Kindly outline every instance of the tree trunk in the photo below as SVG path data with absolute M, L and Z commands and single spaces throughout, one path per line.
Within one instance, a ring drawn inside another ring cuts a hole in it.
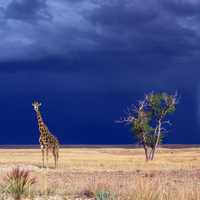
M 151 149 L 149 153 L 148 158 L 149 160 L 153 160 L 151 159 L 152 157 L 153 149 Z
M 158 124 L 155 130 L 156 140 L 154 147 L 153 146 L 150 160 L 154 160 L 155 154 L 155 152 L 159 143 L 161 134 L 161 124 L 162 126 L 161 121 L 161 117 L 158 121 Z
M 143 143 L 143 147 L 145 152 L 146 161 L 150 160 L 149 159 L 148 154 L 148 150 L 147 146 Z
M 155 147 L 152 149 L 151 158 L 149 159 L 154 160 L 154 158 L 156 147 Z
M 158 122 L 157 135 L 156 133 L 157 137 L 155 145 L 155 147 L 153 148 L 157 149 L 156 148 L 159 143 L 161 132 L 161 119 L 159 119 Z

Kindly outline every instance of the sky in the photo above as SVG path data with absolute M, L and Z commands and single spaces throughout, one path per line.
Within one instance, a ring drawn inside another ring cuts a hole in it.
M 130 144 L 135 143 L 129 127 L 114 123 L 123 113 L 128 106 L 143 98 L 144 94 L 152 91 L 174 93 L 178 91 L 180 98 L 176 112 L 170 117 L 172 125 L 165 139 L 165 143 L 194 144 L 200 143 L 200 23 L 199 0 L 111 0 L 107 1 L 93 0 L 0 0 L 0 83 L 1 87 L 0 98 L 1 111 L 0 118 L 1 144 L 38 144 L 39 133 L 35 113 L 31 104 L 34 99 L 42 102 L 41 110 L 44 120 L 51 132 L 59 138 L 61 144 Z

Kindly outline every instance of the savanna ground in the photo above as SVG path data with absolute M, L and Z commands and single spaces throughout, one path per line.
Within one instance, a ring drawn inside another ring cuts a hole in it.
M 41 153 L 39 149 L 0 149 L 0 181 L 3 182 L 3 177 L 8 171 L 17 166 L 27 169 L 31 171 L 31 175 L 36 177 L 37 181 L 31 189 L 30 196 L 39 199 L 74 199 L 78 198 L 83 199 L 94 199 L 95 193 L 99 191 L 109 191 L 115 195 L 115 199 L 128 200 L 170 200 L 174 199 L 181 200 L 200 200 L 200 148 L 169 149 L 165 148 L 159 148 L 154 161 L 145 162 L 143 149 L 109 148 L 63 148 L 60 150 L 59 165 L 59 169 L 53 169 L 53 157 L 49 158 L 49 169 L 45 169 L 41 168 Z

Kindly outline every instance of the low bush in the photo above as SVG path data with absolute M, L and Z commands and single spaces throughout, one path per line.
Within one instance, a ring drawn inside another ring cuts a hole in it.
M 17 168 L 15 168 L 8 173 L 7 174 L 4 178 L 4 191 L 8 194 L 12 196 L 15 200 L 20 200 L 21 198 L 29 193 L 30 193 L 30 189 L 32 185 L 36 182 L 36 179 L 31 177 L 29 171 L 22 169 L 21 170 L 18 166 Z
M 111 192 L 107 191 L 97 191 L 95 195 L 95 199 L 98 200 L 117 200 L 117 198 L 115 194 Z

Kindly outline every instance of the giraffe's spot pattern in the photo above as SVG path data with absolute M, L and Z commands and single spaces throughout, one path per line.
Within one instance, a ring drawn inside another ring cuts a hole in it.
M 41 113 L 40 112 L 38 107 L 37 115 L 38 125 L 40 133 L 39 142 L 42 150 L 44 150 L 48 152 L 48 150 L 51 150 L 53 154 L 55 163 L 55 167 L 56 167 L 58 159 L 59 143 L 58 139 L 50 132 L 48 128 L 45 124 L 42 119 Z M 44 158 L 43 159 L 44 161 Z

